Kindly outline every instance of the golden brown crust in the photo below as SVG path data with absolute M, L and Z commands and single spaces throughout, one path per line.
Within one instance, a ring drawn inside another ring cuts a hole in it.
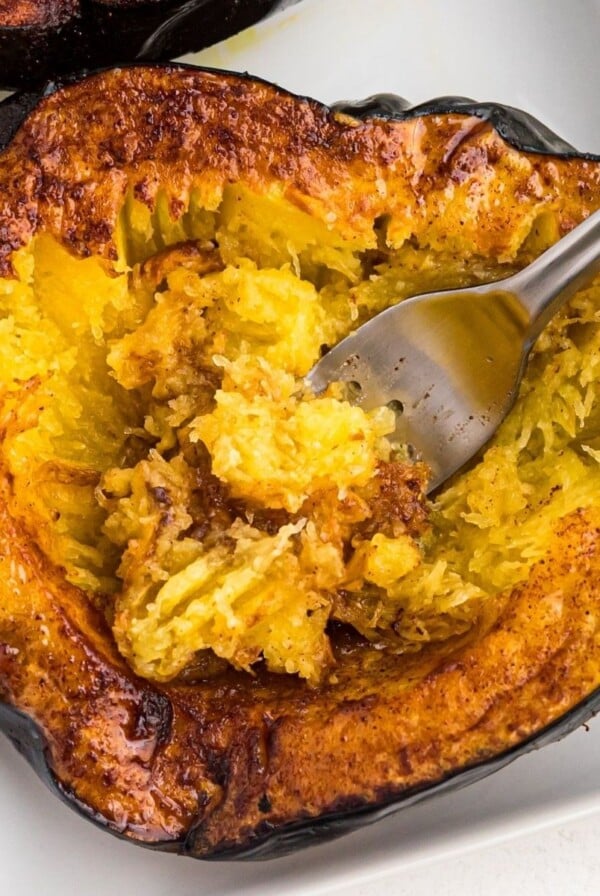
M 40 724 L 49 742 L 53 766 L 62 786 L 76 798 L 107 817 L 116 830 L 140 831 L 142 839 L 163 840 L 180 836 L 186 819 L 196 818 L 199 797 L 205 795 L 204 776 L 199 773 L 198 760 L 189 768 L 189 752 L 184 766 L 174 757 L 185 728 L 177 708 L 160 691 L 134 678 L 113 647 L 102 617 L 94 612 L 78 590 L 69 587 L 28 542 L 28 537 L 8 516 L 5 482 L 0 509 L 0 565 L 2 569 L 2 608 L 0 626 L 0 693 L 10 702 L 25 710 Z M 188 767 L 187 780 L 183 781 L 183 769 Z
M 490 127 L 475 117 L 454 114 L 394 122 L 377 120 L 361 123 L 331 113 L 314 101 L 299 99 L 267 84 L 230 75 L 173 69 L 136 67 L 99 74 L 44 99 L 0 159 L 0 273 L 8 274 L 11 251 L 28 242 L 37 230 L 47 230 L 80 255 L 99 254 L 115 259 L 114 229 L 127 190 L 152 207 L 159 188 L 166 190 L 173 212 L 186 209 L 193 186 L 215 208 L 228 181 L 238 181 L 259 190 L 276 183 L 295 204 L 340 230 L 348 239 L 369 238 L 374 249 L 373 221 L 385 216 L 389 221 L 388 236 L 397 244 L 410 237 L 441 243 L 451 250 L 470 243 L 472 251 L 502 259 L 509 253 L 514 236 L 534 209 L 554 211 L 564 232 L 600 204 L 600 169 L 594 162 L 523 154 L 509 147 Z
M 78 0 L 0 0 L 0 28 L 29 28 L 33 27 L 46 28 L 54 28 L 60 26 L 76 15 L 79 7 Z
M 37 720 L 47 738 L 52 769 L 68 792 L 117 830 L 146 841 L 180 839 L 194 827 L 193 846 L 201 854 L 248 841 L 268 823 L 276 826 L 335 810 L 384 800 L 504 751 L 545 727 L 600 686 L 600 608 L 597 585 L 600 575 L 600 519 L 595 512 L 575 513 L 565 520 L 547 560 L 535 566 L 529 581 L 510 597 L 496 625 L 472 644 L 450 645 L 407 660 L 338 638 L 336 680 L 317 688 L 283 677 L 228 672 L 208 681 L 157 688 L 135 678 L 117 654 L 106 628 L 82 595 L 45 561 L 10 514 L 10 481 L 0 475 L 0 694 Z M 294 202 L 348 234 L 371 235 L 376 218 L 389 215 L 388 236 L 397 244 L 407 237 L 500 258 L 512 251 L 515 232 L 525 238 L 534 215 L 551 209 L 564 231 L 600 204 L 600 167 L 592 162 L 526 155 L 509 148 L 485 123 L 456 114 L 402 122 L 349 122 L 264 84 L 230 76 L 174 70 L 133 69 L 99 75 L 44 100 L 0 159 L 0 262 L 3 275 L 11 274 L 10 254 L 45 229 L 81 255 L 96 252 L 114 259 L 113 230 L 127 190 L 151 205 L 161 185 L 174 208 L 185 209 L 193 186 L 217 204 L 225 184 L 234 178 L 260 190 L 276 182 Z
M 82 12 L 82 0 L 0 0 L 0 28 L 21 28 L 25 29 L 38 28 L 56 28 L 81 16 Z M 98 6 L 119 7 L 130 9 L 148 2 L 148 0 L 97 0 Z

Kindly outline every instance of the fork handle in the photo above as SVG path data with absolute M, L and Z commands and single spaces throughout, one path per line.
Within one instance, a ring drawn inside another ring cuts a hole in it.
M 510 278 L 509 288 L 520 300 L 528 315 L 528 339 L 530 344 L 534 341 L 559 308 L 580 289 L 586 287 L 600 271 L 600 210 L 592 214 L 545 252 L 529 266 Z

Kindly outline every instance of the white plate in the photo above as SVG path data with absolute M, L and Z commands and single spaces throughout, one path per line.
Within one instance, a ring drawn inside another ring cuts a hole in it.
M 541 827 L 600 811 L 600 723 L 594 722 L 589 731 L 580 730 L 561 743 L 520 759 L 504 771 L 464 790 L 423 803 L 336 842 L 280 860 L 258 864 L 203 863 L 152 853 L 118 841 L 81 819 L 49 793 L 5 740 L 0 741 L 0 891 L 55 896 L 76 892 L 82 896 L 111 896 L 126 892 L 148 896 L 235 896 L 316 896 L 382 877 L 382 893 L 390 890 L 383 878 L 412 867 Z M 568 4 L 558 0 L 420 0 L 306 0 L 278 17 L 215 48 L 186 59 L 211 66 L 250 71 L 290 89 L 326 101 L 360 98 L 379 91 L 396 92 L 416 103 L 437 95 L 462 94 L 481 100 L 494 100 L 525 108 L 580 149 L 600 153 L 600 124 L 596 85 L 600 84 L 600 56 L 596 48 L 600 22 L 600 5 L 592 0 Z

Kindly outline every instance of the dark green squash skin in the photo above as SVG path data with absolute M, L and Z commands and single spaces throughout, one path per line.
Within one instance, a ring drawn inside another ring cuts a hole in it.
M 166 60 L 190 52 L 195 52 L 229 37 L 254 24 L 266 16 L 290 5 L 298 0 L 80 0 L 75 4 L 77 11 L 48 26 L 34 25 L 7 27 L 0 12 L 0 89 L 29 88 L 74 71 L 123 63 L 133 60 L 148 61 Z
M 285 855 L 302 848 L 339 837 L 424 800 L 460 789 L 489 775 L 529 752 L 561 739 L 582 725 L 600 710 L 600 689 L 597 689 L 576 706 L 534 736 L 490 759 L 457 770 L 438 783 L 422 786 L 392 797 L 378 805 L 347 809 L 308 820 L 296 822 L 273 829 L 267 823 L 247 845 L 201 855 L 193 828 L 181 841 L 146 843 L 118 833 L 101 818 L 90 816 L 89 809 L 79 806 L 55 778 L 47 761 L 43 734 L 28 716 L 9 705 L 0 703 L 0 729 L 13 743 L 48 787 L 70 807 L 113 835 L 153 850 L 180 854 L 207 860 L 265 860 Z M 334 109 L 359 118 L 381 117 L 398 120 L 424 115 L 457 112 L 471 114 L 491 122 L 503 138 L 520 150 L 600 161 L 600 156 L 579 153 L 535 119 L 519 110 L 491 103 L 478 103 L 461 97 L 443 97 L 412 108 L 398 96 L 382 94 L 357 103 L 338 103 Z M 0 150 L 7 146 L 20 124 L 44 94 L 32 92 L 14 95 L 0 104 Z M 61 88 L 53 84 L 51 91 Z

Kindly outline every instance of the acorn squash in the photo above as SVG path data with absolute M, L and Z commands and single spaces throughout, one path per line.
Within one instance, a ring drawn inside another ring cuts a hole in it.
M 321 400 L 303 392 L 301 379 L 324 347 L 383 306 L 422 289 L 496 279 L 522 266 L 600 205 L 600 166 L 595 158 L 579 156 L 522 116 L 454 100 L 405 113 L 391 100 L 333 111 L 252 78 L 171 66 L 116 69 L 80 81 L 41 99 L 15 98 L 0 106 L 0 132 L 7 144 L 0 156 L 0 546 L 0 724 L 50 784 L 77 809 L 131 841 L 201 857 L 265 857 L 341 833 L 403 805 L 482 775 L 581 723 L 600 703 L 600 474 L 599 283 L 578 295 L 538 341 L 516 409 L 486 451 L 429 503 L 425 498 L 426 469 L 391 442 L 388 409 L 370 419 L 336 390 Z M 516 131 L 527 136 L 527 151 L 510 144 Z
M 71 72 L 139 59 L 150 60 L 167 59 L 210 46 L 254 24 L 269 14 L 290 5 L 289 0 L 164 0 L 0 0 L 0 88 L 30 87 Z

